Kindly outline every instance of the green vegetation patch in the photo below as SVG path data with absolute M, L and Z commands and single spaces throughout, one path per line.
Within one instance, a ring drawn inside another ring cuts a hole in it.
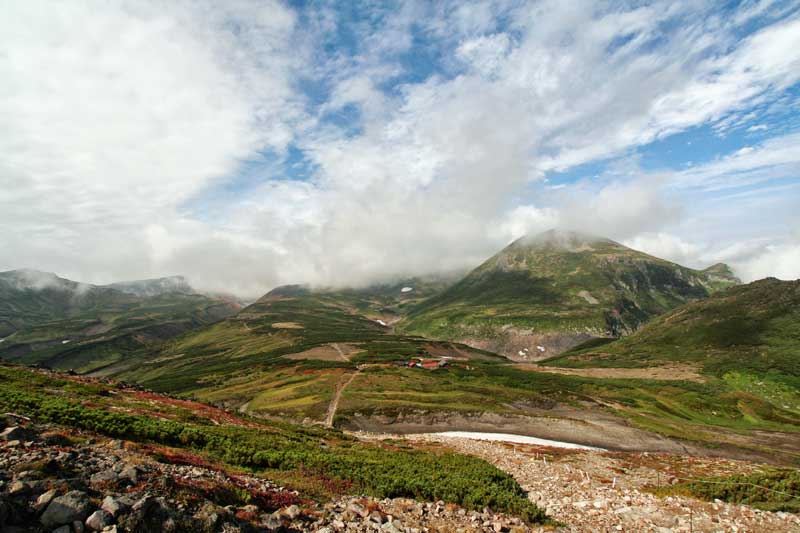
M 83 383 L 34 372 L 4 364 L 0 369 L 0 409 L 24 414 L 38 421 L 94 431 L 111 437 L 159 444 L 201 453 L 214 460 L 238 467 L 269 472 L 308 472 L 326 478 L 348 481 L 355 490 L 380 498 L 409 497 L 430 501 L 442 500 L 459 504 L 469 509 L 489 508 L 518 516 L 530 522 L 546 522 L 546 515 L 528 500 L 524 491 L 512 477 L 480 459 L 447 452 L 395 449 L 385 445 L 374 445 L 357 442 L 338 432 L 294 426 L 286 423 L 257 421 L 238 424 L 209 425 L 145 415 L 132 408 L 126 395 L 103 385 Z M 191 403 L 163 399 L 163 403 L 148 396 L 152 409 L 159 410 L 165 402 L 171 411 L 183 406 L 190 410 Z M 210 409 L 197 404 L 196 410 Z
M 667 494 L 672 493 L 687 494 L 710 501 L 716 499 L 732 503 L 745 504 L 769 511 L 800 512 L 800 471 L 792 469 L 770 469 L 764 472 L 745 475 L 737 475 L 683 482 L 657 492 Z

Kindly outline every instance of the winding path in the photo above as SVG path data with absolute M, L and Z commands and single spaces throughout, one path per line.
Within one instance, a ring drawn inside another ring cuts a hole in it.
M 332 400 L 328 407 L 325 423 L 325 427 L 333 427 L 334 418 L 343 392 L 346 387 L 350 385 L 350 384 L 361 371 L 356 371 L 345 380 L 343 375 L 337 385 L 336 391 Z

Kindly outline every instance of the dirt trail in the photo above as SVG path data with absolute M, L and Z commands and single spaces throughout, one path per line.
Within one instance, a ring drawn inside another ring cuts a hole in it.
M 340 348 L 338 344 L 336 343 L 332 343 L 331 345 L 338 353 L 341 359 L 345 362 L 349 362 L 349 360 Z
M 343 375 L 337 384 L 336 391 L 332 400 L 328 407 L 325 423 L 325 427 L 333 427 L 333 422 L 342 394 L 346 387 L 350 385 L 350 384 L 361 371 L 357 371 L 351 375 L 346 380 Z

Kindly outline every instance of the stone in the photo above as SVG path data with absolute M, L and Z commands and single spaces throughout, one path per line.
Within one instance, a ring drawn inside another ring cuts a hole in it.
M 361 505 L 352 501 L 348 506 L 346 510 L 362 518 L 366 518 L 369 514 L 369 511 Z
M 84 533 L 85 529 L 83 522 L 79 521 L 73 521 L 72 525 L 72 529 L 74 533 Z
M 109 495 L 102 501 L 101 505 L 101 509 L 113 516 L 117 516 L 119 513 L 124 512 L 131 507 L 122 500 Z
M 24 493 L 30 490 L 30 486 L 26 482 L 20 481 L 15 481 L 8 487 L 8 494 L 12 495 Z
M 106 527 L 112 524 L 114 517 L 106 511 L 100 509 L 91 514 L 85 521 L 85 525 L 90 529 L 96 531 L 102 531 Z
M 69 525 L 64 525 L 59 527 L 58 527 L 53 530 L 52 533 L 71 533 L 71 529 Z
M 70 523 L 76 520 L 84 521 L 89 514 L 90 506 L 89 499 L 87 494 L 81 491 L 71 491 L 63 495 L 56 497 L 51 501 L 42 515 L 41 520 L 42 524 L 47 527 L 54 527 Z
M 385 533 L 403 533 L 403 530 L 399 528 L 403 526 L 398 521 L 389 522 L 385 523 L 381 526 L 380 530 Z
M 58 493 L 56 489 L 51 489 L 44 493 L 39 496 L 34 504 L 34 508 L 36 512 L 40 512 L 45 509 L 56 496 Z
M 264 525 L 267 529 L 272 530 L 276 530 L 282 528 L 282 521 L 276 512 L 270 515 L 269 515 L 264 522 Z
M 139 482 L 139 477 L 141 473 L 141 470 L 135 466 L 132 465 L 125 468 L 120 472 L 119 477 L 125 479 L 129 480 L 133 485 L 137 485 Z
M 301 512 L 300 508 L 296 505 L 292 505 L 281 511 L 281 514 L 291 520 L 293 520 L 299 516 Z
M 105 470 L 96 473 L 92 475 L 90 479 L 90 483 L 94 485 L 97 484 L 108 484 L 117 482 L 119 478 L 118 474 L 112 470 Z
M 24 441 L 30 439 L 30 433 L 22 427 L 17 426 L 13 426 L 7 428 L 0 433 L 0 440 L 7 441 Z

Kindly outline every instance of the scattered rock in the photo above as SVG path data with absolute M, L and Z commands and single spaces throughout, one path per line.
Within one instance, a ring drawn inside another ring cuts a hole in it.
M 84 521 L 88 514 L 90 509 L 90 504 L 88 496 L 85 492 L 79 491 L 71 491 L 64 495 L 56 497 L 51 501 L 42 515 L 41 520 L 42 524 L 47 527 L 54 527 L 71 523 L 77 520 Z

